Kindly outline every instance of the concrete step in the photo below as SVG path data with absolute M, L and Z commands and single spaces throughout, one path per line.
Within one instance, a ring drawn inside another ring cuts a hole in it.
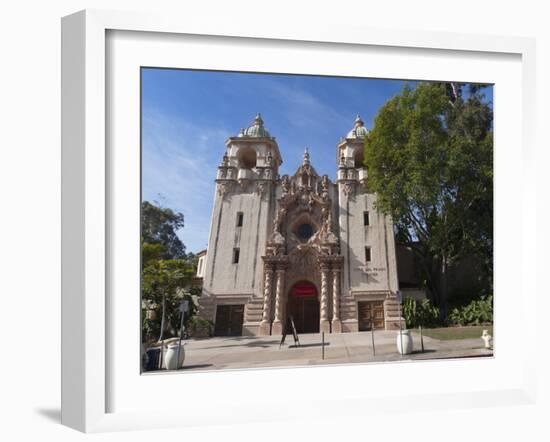
M 246 318 L 246 322 L 252 323 L 252 322 L 256 323 L 261 321 L 263 316 L 263 300 L 260 298 L 255 298 L 246 305 L 246 311 L 245 316 Z

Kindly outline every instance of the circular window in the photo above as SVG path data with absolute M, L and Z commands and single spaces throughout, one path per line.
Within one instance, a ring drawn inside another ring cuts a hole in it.
M 308 240 L 313 234 L 313 228 L 311 224 L 305 223 L 299 226 L 297 230 L 298 237 L 303 240 Z

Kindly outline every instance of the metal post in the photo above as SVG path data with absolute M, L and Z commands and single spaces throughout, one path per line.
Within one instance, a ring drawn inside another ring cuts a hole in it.
M 375 356 L 375 349 L 374 332 L 374 328 L 372 322 L 371 324 L 371 332 L 372 344 L 372 348 L 373 356 Z
M 161 341 L 160 353 L 159 362 L 159 370 L 162 370 L 163 362 L 164 345 L 164 341 Z
M 176 366 L 176 370 L 180 369 L 179 368 L 179 362 L 181 347 L 182 336 L 184 319 L 184 316 L 185 314 L 183 310 L 181 313 L 180 330 L 178 346 L 177 353 Z
M 186 313 L 189 307 L 189 303 L 186 299 L 182 299 L 180 303 L 179 309 L 181 314 L 180 325 L 180 331 L 178 345 L 177 353 L 176 366 L 176 370 L 180 369 L 179 368 L 179 361 L 181 348 L 181 344 L 183 331 L 185 313 Z
M 371 335 L 372 345 L 373 356 L 375 356 L 375 352 L 374 333 L 374 314 L 373 309 L 371 309 L 370 318 Z
M 323 330 L 322 335 L 322 360 L 326 359 L 325 358 L 325 333 Z
M 402 314 L 401 301 L 399 304 L 399 308 L 400 326 L 400 341 L 401 347 L 400 345 L 401 350 L 400 353 L 402 357 L 404 354 L 403 342 L 402 335 L 402 328 L 403 330 L 402 323 Z
M 424 351 L 423 334 L 422 328 L 421 324 L 419 327 L 420 331 L 421 350 L 422 354 Z

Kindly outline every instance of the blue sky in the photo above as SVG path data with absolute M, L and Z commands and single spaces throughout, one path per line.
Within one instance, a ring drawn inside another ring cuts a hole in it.
M 312 163 L 319 174 L 326 174 L 334 180 L 336 172 L 336 144 L 352 127 L 356 115 L 360 114 L 369 130 L 378 110 L 385 102 L 401 90 L 404 81 L 332 77 L 237 73 L 149 68 L 143 68 L 142 73 L 142 199 L 160 203 L 184 214 L 185 226 L 178 233 L 189 252 L 197 252 L 207 246 L 217 167 L 225 151 L 224 141 L 250 125 L 256 113 L 261 112 L 266 127 L 277 140 L 283 159 L 280 174 L 293 174 L 301 162 L 304 148 L 309 148 Z

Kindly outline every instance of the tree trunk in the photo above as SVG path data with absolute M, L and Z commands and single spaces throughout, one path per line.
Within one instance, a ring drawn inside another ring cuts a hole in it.
M 441 267 L 440 286 L 440 315 L 441 319 L 446 318 L 446 312 L 448 289 L 448 259 L 445 253 L 442 253 Z

